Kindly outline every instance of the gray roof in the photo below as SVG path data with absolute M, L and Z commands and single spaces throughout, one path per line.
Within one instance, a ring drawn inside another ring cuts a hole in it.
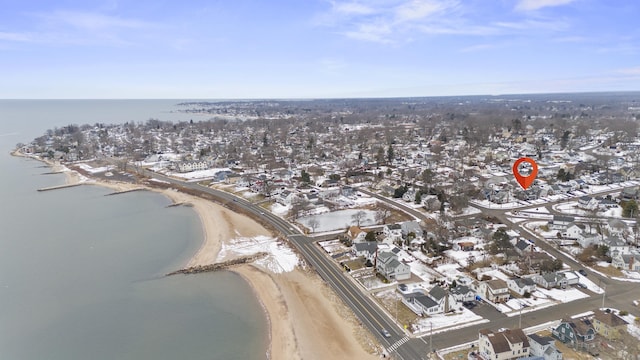
M 534 333 L 535 334 L 532 334 L 528 335 L 529 339 L 541 345 L 547 345 L 553 342 L 554 342 L 553 338 L 546 336 L 541 336 Z
M 367 241 L 367 242 L 356 243 L 353 245 L 356 251 L 357 252 L 366 251 L 370 253 L 374 253 L 377 249 L 377 243 L 375 242 L 371 242 Z
M 426 308 L 430 308 L 438 305 L 435 301 L 428 296 L 424 295 L 419 295 L 414 297 L 414 301 L 415 301 L 419 303 L 424 307 Z
M 434 286 L 429 293 L 434 299 L 439 300 L 445 297 L 446 296 L 446 292 L 443 288 L 439 286 Z
M 451 289 L 450 292 L 454 294 L 466 294 L 472 291 L 471 289 L 464 285 L 457 285 L 457 286 Z

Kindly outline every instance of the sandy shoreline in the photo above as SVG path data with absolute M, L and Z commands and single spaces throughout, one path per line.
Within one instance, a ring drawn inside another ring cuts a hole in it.
M 239 274 L 249 283 L 264 308 L 270 329 L 269 359 L 326 359 L 330 348 L 333 353 L 328 358 L 337 359 L 374 359 L 379 357 L 369 354 L 377 348 L 374 338 L 359 324 L 354 315 L 337 297 L 333 291 L 321 280 L 315 272 L 305 271 L 299 268 L 287 273 L 273 274 L 253 265 L 246 264 L 229 269 Z M 237 237 L 273 236 L 269 231 L 249 217 L 235 213 L 217 204 L 207 200 L 170 189 L 161 190 L 143 185 L 90 179 L 60 164 L 20 153 L 15 151 L 12 155 L 25 157 L 46 162 L 55 172 L 60 171 L 64 173 L 68 184 L 89 184 L 101 186 L 120 191 L 144 188 L 163 194 L 175 203 L 190 204 L 198 215 L 202 224 L 204 237 L 201 247 L 184 267 L 214 264 L 223 244 Z

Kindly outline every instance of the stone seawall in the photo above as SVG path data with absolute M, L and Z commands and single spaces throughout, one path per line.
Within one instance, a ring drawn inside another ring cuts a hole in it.
M 205 265 L 196 266 L 178 270 L 172 272 L 165 275 L 170 276 L 180 274 L 195 274 L 214 271 L 223 270 L 234 265 L 249 263 L 268 255 L 267 253 L 261 251 L 261 253 L 229 260 L 215 264 Z

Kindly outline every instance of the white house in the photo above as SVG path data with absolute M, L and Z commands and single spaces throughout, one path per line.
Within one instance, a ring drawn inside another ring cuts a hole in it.
M 176 164 L 176 167 L 179 172 L 183 173 L 202 170 L 205 170 L 209 168 L 209 163 L 206 161 L 183 161 L 185 162 L 180 162 Z
M 506 282 L 509 289 L 514 292 L 522 296 L 527 292 L 530 294 L 536 290 L 536 285 L 532 278 L 511 278 Z
M 530 356 L 534 356 L 541 357 L 545 360 L 562 360 L 563 358 L 562 352 L 559 351 L 555 345 L 555 340 L 551 337 L 546 336 L 542 336 L 535 334 L 528 335 L 530 346 Z
M 376 264 L 376 270 L 383 275 L 386 279 L 390 281 L 395 280 L 408 280 L 411 276 L 410 267 L 406 264 L 398 260 L 397 255 L 392 252 L 380 252 L 375 260 Z
M 456 300 L 454 301 L 461 302 L 472 301 L 474 300 L 476 295 L 475 291 L 474 291 L 467 286 L 463 285 L 457 285 L 457 286 L 450 289 L 450 292 L 451 296 Z
M 385 237 L 393 242 L 402 240 L 402 229 L 400 224 L 388 224 L 383 227 L 383 233 Z
M 501 332 L 494 333 L 493 331 L 487 329 L 479 330 L 479 339 L 478 348 L 479 356 L 484 360 L 509 360 L 529 357 L 530 345 L 527 337 L 521 329 L 508 329 Z
M 478 284 L 478 293 L 485 299 L 495 303 L 499 303 L 507 301 L 510 298 L 509 289 L 505 281 L 500 279 L 496 279 L 492 280 L 484 281 Z

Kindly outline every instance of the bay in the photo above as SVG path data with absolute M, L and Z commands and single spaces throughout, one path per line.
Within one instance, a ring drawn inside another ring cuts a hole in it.
M 0 100 L 0 309 L 0 359 L 264 359 L 268 343 L 268 327 L 262 308 L 247 283 L 234 273 L 221 272 L 188 276 L 163 277 L 165 273 L 182 266 L 201 244 L 203 235 L 198 217 L 191 208 L 179 207 L 166 208 L 170 200 L 151 192 L 137 192 L 115 196 L 103 196 L 111 191 L 93 185 L 39 193 L 37 188 L 64 183 L 62 175 L 41 175 L 49 170 L 36 161 L 8 156 L 8 152 L 19 142 L 26 142 L 56 126 L 101 122 L 145 121 L 151 117 L 163 120 L 179 120 L 184 114 L 171 113 L 179 101 L 167 100 Z

